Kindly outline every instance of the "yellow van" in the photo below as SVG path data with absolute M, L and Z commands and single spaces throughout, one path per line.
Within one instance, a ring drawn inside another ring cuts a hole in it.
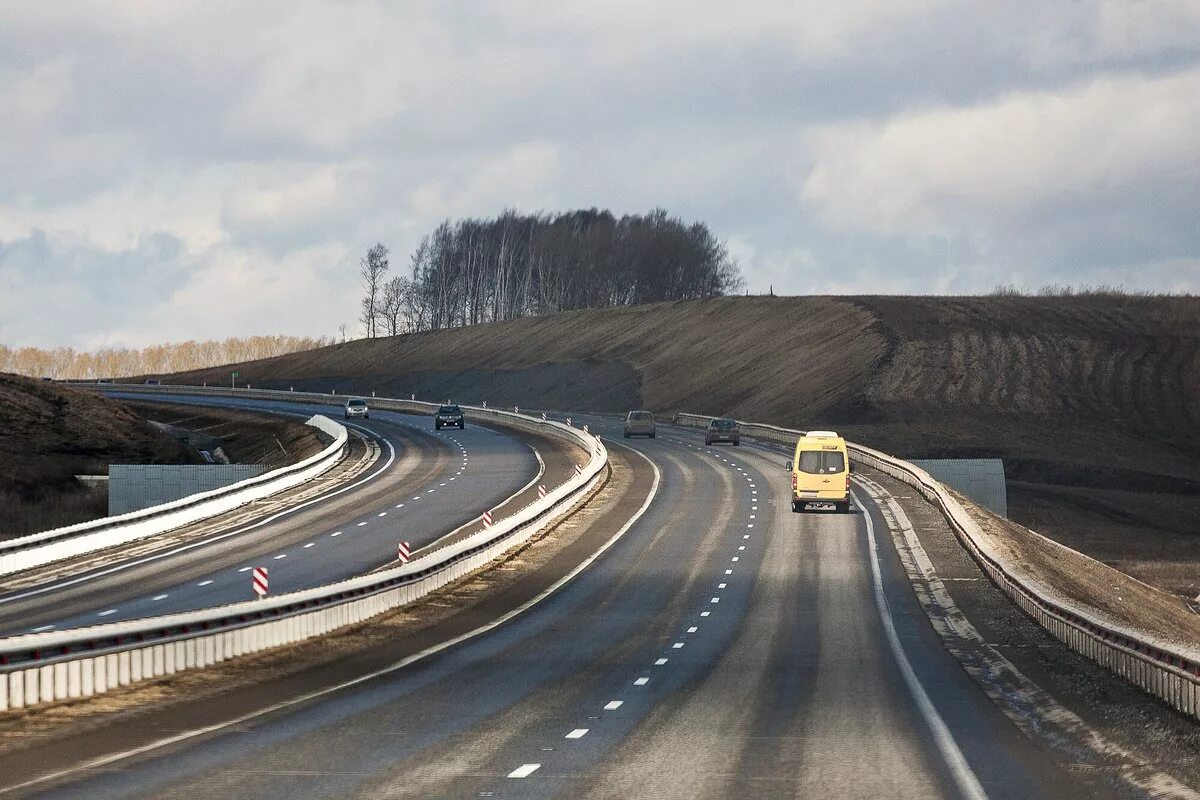
M 792 474 L 792 512 L 803 512 L 809 504 L 832 504 L 838 513 L 850 513 L 850 476 L 852 469 L 850 464 L 845 440 L 833 431 L 811 431 L 799 438 L 795 450 L 794 461 L 787 462 L 787 467 Z

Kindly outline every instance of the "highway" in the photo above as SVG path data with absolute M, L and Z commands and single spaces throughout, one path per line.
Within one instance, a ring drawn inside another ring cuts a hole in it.
M 110 798 L 231 797 L 273 800 L 317 798 L 550 797 L 617 798 L 638 797 L 1059 798 L 1112 796 L 1104 783 L 1064 771 L 1046 750 L 1022 735 L 974 684 L 932 631 L 891 544 L 882 514 L 870 503 L 849 515 L 791 513 L 782 455 L 755 446 L 704 447 L 700 433 L 663 427 L 655 440 L 622 440 L 612 418 L 575 416 L 610 438 L 610 449 L 632 465 L 634 484 L 657 489 L 643 513 L 587 569 L 508 622 L 363 682 L 122 760 L 29 790 L 27 796 Z M 171 716 L 144 721 L 169 731 Z
M 369 420 L 356 420 L 351 424 L 379 441 L 383 451 L 377 465 L 350 485 L 261 524 L 249 525 L 160 553 L 0 595 L 0 631 L 4 635 L 89 625 L 225 604 L 252 598 L 249 569 L 254 566 L 268 566 L 272 592 L 294 591 L 358 575 L 395 560 L 398 542 L 405 539 L 417 550 L 517 494 L 517 506 L 528 502 L 531 482 L 546 470 L 540 481 L 563 481 L 571 468 L 569 455 L 542 441 L 531 447 L 530 439 L 471 424 L 463 430 L 434 431 L 429 418 L 375 410 Z M 339 417 L 338 407 L 250 400 L 219 401 L 238 408 Z M 214 403 L 214 398 L 172 397 L 171 403 Z

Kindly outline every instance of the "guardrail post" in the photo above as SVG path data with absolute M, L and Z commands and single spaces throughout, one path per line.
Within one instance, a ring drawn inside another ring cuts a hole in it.
M 0 673 L 0 712 L 8 710 L 10 703 L 10 690 L 9 683 L 11 675 L 7 673 Z

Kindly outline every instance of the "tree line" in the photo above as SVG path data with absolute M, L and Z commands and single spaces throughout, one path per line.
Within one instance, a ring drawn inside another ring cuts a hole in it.
M 46 349 L 33 347 L 11 348 L 0 344 L 0 370 L 29 376 L 69 380 L 81 380 L 151 374 L 161 374 L 198 369 L 270 357 L 324 346 L 335 343 L 334 337 L 311 337 L 276 335 L 258 335 L 247 337 L 233 337 L 222 340 L 192 341 L 148 346 L 143 348 L 107 348 L 91 352 L 65 347 Z
M 441 329 L 576 309 L 590 309 L 719 296 L 737 291 L 743 284 L 739 268 L 721 241 L 702 223 L 686 223 L 661 209 L 618 218 L 606 210 L 591 209 L 547 214 L 521 215 L 511 209 L 491 219 L 446 220 L 422 239 L 409 261 L 407 273 L 390 275 L 390 250 L 378 243 L 359 261 L 363 289 L 360 322 L 366 337 Z

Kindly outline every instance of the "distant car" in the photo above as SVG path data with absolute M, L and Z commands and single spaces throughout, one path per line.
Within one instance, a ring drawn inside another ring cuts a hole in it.
M 46 382 L 53 382 L 54 378 L 46 376 L 41 377 L 41 381 Z
M 147 385 L 161 385 L 161 379 L 148 379 L 143 382 Z
M 648 411 L 630 411 L 624 423 L 624 437 L 628 438 L 635 435 L 641 435 L 656 438 L 656 426 L 653 414 Z
M 711 445 L 717 442 L 729 442 L 736 446 L 740 445 L 740 430 L 735 420 L 724 418 L 714 418 L 709 421 L 705 431 L 705 445 Z
M 109 378 L 102 378 L 97 380 L 97 384 L 112 384 L 114 379 Z
M 369 419 L 369 407 L 367 402 L 362 399 L 350 399 L 345 403 L 344 414 L 346 420 L 352 417 L 360 417 L 365 419 Z
M 465 429 L 465 421 L 461 408 L 457 405 L 450 404 L 440 406 L 435 415 L 435 429 L 439 430 L 444 427 L 456 427 L 460 429 Z

